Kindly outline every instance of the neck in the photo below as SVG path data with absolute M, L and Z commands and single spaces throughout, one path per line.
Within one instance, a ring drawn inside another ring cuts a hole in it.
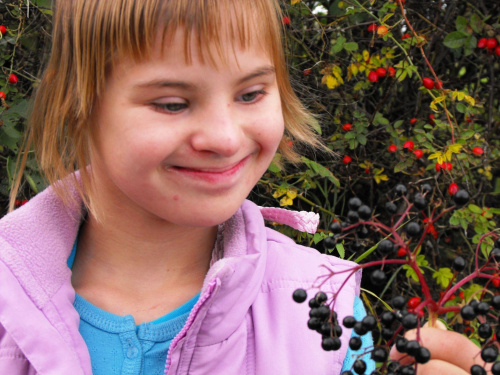
M 109 311 L 110 303 L 104 301 L 112 301 L 115 305 L 132 306 L 137 303 L 145 304 L 147 299 L 158 301 L 158 296 L 168 290 L 173 304 L 166 308 L 167 312 L 191 298 L 200 291 L 205 276 L 208 269 L 217 233 L 217 227 L 206 227 L 200 228 L 182 227 L 159 220 L 154 220 L 146 225 L 140 225 L 137 221 L 125 220 L 122 216 L 108 217 L 102 222 L 98 222 L 90 214 L 80 230 L 78 248 L 73 267 L 72 283 L 76 291 L 91 302 Z

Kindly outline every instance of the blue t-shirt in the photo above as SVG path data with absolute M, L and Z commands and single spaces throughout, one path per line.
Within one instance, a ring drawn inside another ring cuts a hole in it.
M 154 321 L 137 325 L 131 315 L 120 316 L 101 310 L 76 293 L 74 306 L 80 316 L 80 322 L 79 331 L 87 345 L 90 355 L 93 375 L 163 375 L 168 351 L 172 341 L 185 325 L 190 312 L 198 300 L 200 295 L 198 294 L 177 309 Z M 342 371 L 350 370 L 354 362 L 365 350 L 373 345 L 371 334 L 361 336 L 362 346 L 357 352 L 349 349 L 343 363 Z M 361 298 L 355 297 L 353 316 L 359 321 L 363 319 L 366 314 Z M 375 368 L 375 363 L 368 358 L 369 353 L 364 360 L 367 364 L 367 373 L 371 373 Z M 76 253 L 77 239 L 68 261 L 68 267 L 72 267 Z M 356 335 L 353 330 L 352 336 Z

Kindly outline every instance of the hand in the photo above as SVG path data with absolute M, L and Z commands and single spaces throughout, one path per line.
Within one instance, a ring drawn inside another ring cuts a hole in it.
M 459 333 L 447 330 L 443 323 L 438 321 L 435 328 L 431 328 L 426 325 L 420 329 L 420 343 L 430 351 L 431 355 L 431 360 L 425 364 L 417 364 L 417 375 L 424 375 L 437 374 L 444 375 L 470 375 L 470 370 L 472 365 L 476 364 L 484 366 L 484 362 L 481 358 L 480 353 L 480 348 L 467 338 Z M 398 352 L 395 346 L 391 350 L 390 356 L 392 360 L 397 360 L 404 365 L 413 363 L 413 358 L 405 354 Z M 416 340 L 417 330 L 413 330 L 406 333 L 405 336 L 408 340 Z M 490 365 L 485 367 L 488 372 Z

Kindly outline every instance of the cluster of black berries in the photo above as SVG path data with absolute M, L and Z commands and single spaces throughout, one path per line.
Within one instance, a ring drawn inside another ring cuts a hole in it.
M 314 297 L 309 300 L 309 305 L 310 309 L 309 316 L 310 317 L 307 323 L 309 329 L 316 331 L 322 335 L 321 347 L 326 351 L 334 351 L 340 349 L 341 345 L 340 337 L 342 334 L 342 328 L 338 323 L 336 313 L 330 309 L 328 305 L 326 305 L 327 298 L 326 294 L 322 292 L 318 292 Z M 301 303 L 307 299 L 307 292 L 303 289 L 296 289 L 293 294 L 293 298 L 296 302 Z
M 485 301 L 478 302 L 476 299 L 467 305 L 463 306 L 460 312 L 461 316 L 464 320 L 472 321 L 479 316 L 483 318 L 477 329 L 477 334 L 483 341 L 483 347 L 481 350 L 481 358 L 486 363 L 494 363 L 491 370 L 493 375 L 500 375 L 500 362 L 498 359 L 499 352 L 497 347 L 494 342 L 494 336 L 500 344 L 500 318 L 496 316 L 493 324 L 487 320 L 493 316 L 493 310 L 500 311 L 500 295 L 495 295 L 489 303 Z M 486 375 L 487 373 L 483 366 L 477 365 L 473 365 L 471 368 L 471 375 Z M 494 329 L 495 331 L 495 335 L 493 335 Z

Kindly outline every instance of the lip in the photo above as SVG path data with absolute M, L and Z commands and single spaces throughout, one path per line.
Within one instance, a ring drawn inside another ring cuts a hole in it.
M 218 186 L 224 184 L 230 185 L 236 181 L 241 171 L 249 159 L 251 155 L 249 155 L 237 162 L 226 166 L 218 167 L 191 168 L 187 167 L 173 166 L 167 167 L 167 170 L 184 177 L 214 184 Z

